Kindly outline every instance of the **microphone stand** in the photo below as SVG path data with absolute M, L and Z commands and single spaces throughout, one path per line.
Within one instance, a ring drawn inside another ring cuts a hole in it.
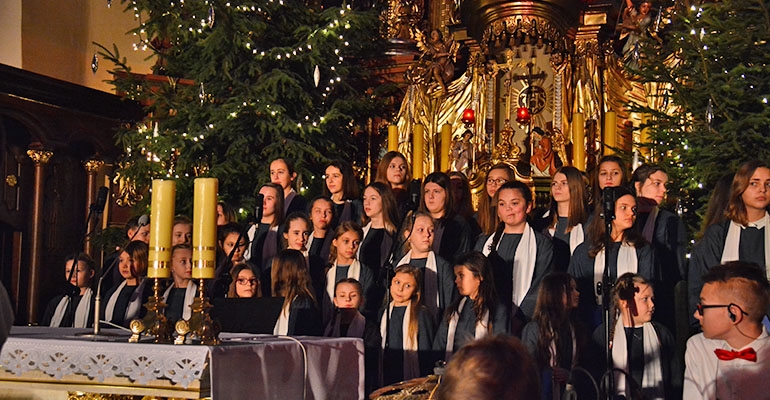
M 101 310 L 101 294 L 103 279 L 108 272 L 111 272 L 119 260 L 117 256 L 108 267 L 102 270 L 97 285 L 97 289 L 95 298 L 94 313 L 94 322 L 92 334 L 86 334 L 81 336 L 96 339 L 103 337 L 117 336 L 119 335 L 102 333 L 100 328 Z M 125 248 L 127 244 L 134 240 L 142 227 L 149 224 L 149 219 L 144 214 L 139 220 L 138 227 L 126 245 L 122 246 Z
M 605 225 L 605 240 L 604 247 L 605 257 L 602 278 L 601 282 L 597 286 L 597 291 L 601 294 L 603 313 L 603 320 L 605 327 L 605 356 L 607 380 L 607 384 L 605 394 L 607 400 L 614 399 L 615 389 L 614 372 L 611 349 L 610 345 L 612 340 L 610 336 L 611 330 L 611 309 L 610 304 L 612 300 L 611 294 L 614 285 L 610 273 L 610 267 L 609 246 L 613 243 L 611 235 L 612 229 L 612 221 L 615 217 L 614 213 L 615 197 L 614 188 L 609 187 L 604 189 L 602 194 L 604 210 L 603 216 Z

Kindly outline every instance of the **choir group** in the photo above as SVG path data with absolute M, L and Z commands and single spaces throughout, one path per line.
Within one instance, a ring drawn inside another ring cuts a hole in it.
M 552 177 L 549 206 L 535 210 L 531 188 L 515 179 L 514 171 L 504 163 L 490 168 L 475 212 L 467 178 L 459 173 L 433 172 L 424 178 L 419 192 L 409 190 L 412 180 L 405 156 L 389 151 L 380 162 L 375 180 L 361 190 L 350 164 L 336 160 L 326 167 L 324 194 L 309 201 L 295 191 L 296 171 L 289 159 L 275 159 L 270 165 L 270 182 L 261 186 L 262 208 L 257 222 L 247 227 L 238 223 L 230 205 L 218 204 L 218 268 L 212 296 L 232 298 L 283 297 L 283 304 L 272 333 L 279 335 L 320 335 L 364 338 L 367 390 L 426 375 L 461 349 L 491 335 L 517 336 L 528 350 L 543 399 L 561 398 L 565 390 L 575 390 L 580 398 L 594 398 L 598 390 L 592 384 L 607 374 L 606 357 L 612 358 L 614 391 L 630 398 L 765 398 L 755 385 L 770 369 L 770 345 L 762 321 L 768 309 L 768 284 L 765 272 L 770 256 L 770 237 L 765 228 L 770 221 L 770 167 L 758 161 L 746 162 L 714 192 L 700 238 L 687 260 L 687 235 L 680 217 L 662 208 L 668 177 L 663 168 L 640 165 L 630 176 L 624 162 L 616 156 L 602 157 L 590 179 L 575 167 L 560 167 Z M 115 274 L 105 276 L 102 316 L 109 322 L 124 326 L 141 315 L 151 287 L 143 277 L 147 267 L 149 228 L 136 218 L 127 224 L 126 234 L 132 241 L 117 253 Z M 44 325 L 86 327 L 93 323 L 94 263 L 85 253 L 65 259 L 63 272 L 73 289 L 51 300 L 42 320 Z M 198 289 L 191 277 L 191 219 L 179 216 L 173 226 L 172 277 L 164 293 L 167 316 L 171 321 L 190 318 L 190 305 Z M 598 290 L 607 266 L 613 284 L 607 297 Z M 611 299 L 609 321 L 603 317 L 603 299 Z M 468 367 L 449 362 L 448 372 Z

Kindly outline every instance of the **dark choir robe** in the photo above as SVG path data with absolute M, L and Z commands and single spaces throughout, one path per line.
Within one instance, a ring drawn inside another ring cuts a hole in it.
M 371 269 L 375 276 L 379 276 L 381 267 L 388 261 L 393 241 L 393 236 L 383 228 L 370 228 L 364 227 L 364 237 L 360 245 L 358 252 L 358 258 L 362 263 Z
M 392 188 L 393 193 L 395 198 L 398 211 L 399 218 L 402 222 L 413 207 L 408 190 L 400 188 Z
M 435 221 L 434 232 L 434 242 L 432 248 L 434 252 L 452 264 L 457 257 L 470 251 L 472 247 L 472 235 L 471 230 L 466 220 L 462 216 L 456 215 L 449 217 L 445 217 Z
M 259 272 L 262 272 L 270 266 L 269 262 L 271 258 L 275 256 L 282 247 L 282 237 L 278 229 L 272 228 L 267 224 L 259 223 L 251 227 L 248 232 L 248 239 L 250 243 L 249 251 L 247 260 L 257 267 Z
M 680 399 L 682 394 L 683 376 L 684 371 L 682 362 L 677 356 L 675 339 L 671 332 L 663 325 L 652 321 L 652 325 L 660 343 L 661 366 L 665 395 L 665 399 Z M 636 383 L 641 387 L 644 371 L 643 327 L 625 328 L 626 337 L 631 343 L 624 352 L 627 356 L 629 346 L 631 351 L 630 365 L 630 374 Z M 606 353 L 605 326 L 602 322 L 593 332 L 591 347 L 586 354 L 587 358 L 586 363 L 595 378 L 599 378 L 605 371 Z
M 721 264 L 722 255 L 725 250 L 725 244 L 729 228 L 732 221 L 728 220 L 709 226 L 702 238 L 692 250 L 688 274 L 689 311 L 694 311 L 700 297 L 700 292 L 703 286 L 702 277 L 710 268 Z M 738 251 L 740 261 L 755 263 L 764 271 L 766 267 L 765 262 L 765 245 L 764 232 L 766 228 L 759 229 L 749 227 L 740 230 L 740 241 Z M 700 326 L 691 314 L 690 322 L 695 327 Z
M 456 353 L 463 346 L 475 340 L 477 321 L 477 315 L 473 308 L 475 302 L 467 296 L 463 296 L 466 300 L 458 317 L 453 343 L 452 353 Z M 487 335 L 504 334 L 508 334 L 508 315 L 507 310 L 504 305 L 498 303 L 489 314 Z M 446 357 L 450 316 L 445 313 L 438 327 L 433 344 L 433 348 L 437 357 L 446 361 L 450 360 Z M 459 303 L 462 298 L 455 300 L 451 308 L 456 309 Z
M 315 232 L 311 232 L 308 242 L 308 254 L 314 256 L 321 258 L 323 260 L 329 260 L 330 249 L 331 243 L 333 239 L 334 233 L 330 230 L 328 230 L 323 238 L 319 238 L 314 236 Z
M 103 319 L 120 326 L 128 327 L 130 323 L 133 319 L 142 319 L 146 314 L 147 310 L 143 305 L 147 302 L 153 291 L 151 283 L 145 278 L 136 286 L 130 286 L 126 285 L 117 293 L 117 289 L 121 286 L 122 282 L 108 291 L 104 296 L 102 300 L 102 310 L 101 314 Z M 111 297 L 116 296 L 113 306 L 111 308 Z M 112 318 L 107 317 L 111 311 Z M 135 312 L 128 312 L 131 310 Z
M 284 200 L 284 216 L 287 216 L 293 212 L 300 212 L 307 215 L 307 200 L 303 196 L 292 190 L 289 194 Z
M 324 288 L 326 263 L 319 257 L 306 255 L 305 259 L 306 259 L 310 276 L 314 296 L 319 300 L 324 292 Z M 271 275 L 272 271 L 272 264 L 275 257 L 273 257 L 266 262 L 266 266 L 259 275 L 258 278 L 260 282 L 260 290 L 262 294 L 262 297 L 273 297 L 272 290 L 272 279 Z
M 362 287 L 364 300 L 364 308 L 363 312 L 366 317 L 370 317 L 374 316 L 382 303 L 382 294 L 376 290 L 375 277 L 371 269 L 363 263 L 359 263 L 359 277 L 352 276 L 350 277 L 358 280 Z M 348 277 L 350 273 L 350 265 L 340 266 L 336 265 L 332 265 L 326 273 L 324 280 L 325 285 L 320 297 L 322 299 L 322 310 L 324 314 L 324 322 L 327 323 L 333 315 L 333 312 L 335 307 L 333 302 L 334 292 L 334 288 L 337 282 Z M 329 275 L 333 275 L 333 281 L 328 280 Z
M 576 350 L 578 337 L 574 327 L 569 324 L 565 324 L 559 331 L 558 335 L 560 338 L 559 343 L 557 366 L 570 371 L 577 360 L 573 359 L 573 352 L 577 356 Z M 521 340 L 537 364 L 541 359 L 550 360 L 552 356 L 539 354 L 540 350 L 538 344 L 541 336 L 538 321 L 531 321 L 523 328 Z M 542 394 L 542 399 L 547 400 L 553 399 L 553 384 L 552 386 L 553 369 L 550 364 L 546 365 L 539 365 L 540 371 Z M 560 389 L 564 390 L 564 384 Z
M 600 306 L 597 302 L 596 288 L 594 284 L 594 258 L 590 258 L 588 253 L 590 245 L 587 241 L 577 247 L 572 257 L 568 272 L 575 279 L 580 296 L 578 309 L 579 313 L 579 319 L 592 330 L 601 323 L 602 316 Z M 637 263 L 637 269 L 635 273 L 640 275 L 649 281 L 654 282 L 659 279 L 659 275 L 655 267 L 654 256 L 651 246 L 645 245 L 635 248 Z M 613 242 L 606 253 L 609 260 L 610 276 L 613 282 L 618 279 L 617 264 L 620 246 L 620 242 Z
M 675 287 L 677 283 L 685 279 L 687 272 L 686 257 L 687 235 L 683 221 L 675 214 L 667 210 L 658 209 L 655 221 L 648 220 L 652 214 L 648 211 L 638 213 L 636 221 L 639 232 L 645 232 L 645 228 L 650 228 L 652 234 L 650 238 L 645 237 L 652 245 L 657 270 L 660 274 L 660 280 L 654 283 L 655 287 L 656 307 L 655 320 L 664 324 L 671 330 L 676 330 L 675 313 Z M 640 198 L 639 204 L 645 199 Z M 648 226 L 651 222 L 655 226 Z
M 83 298 L 80 294 L 70 297 L 70 300 L 66 306 L 63 316 L 60 323 L 55 327 L 74 327 L 76 310 L 85 304 L 80 304 Z M 40 323 L 40 326 L 50 326 L 57 308 L 61 302 L 66 301 L 67 295 L 62 294 L 55 297 L 49 301 Z M 86 318 L 86 327 L 92 327 L 94 320 L 94 308 L 95 294 L 94 292 L 90 299 L 90 304 Z
M 511 301 L 513 297 L 513 279 L 514 273 L 513 268 L 514 258 L 523 234 L 503 234 L 500 240 L 496 251 L 491 251 L 483 248 L 492 235 L 482 235 L 477 242 L 476 250 L 487 254 L 492 266 L 499 300 L 510 309 L 513 305 Z M 522 328 L 531 319 L 534 312 L 538 291 L 542 279 L 553 270 L 553 246 L 549 238 L 538 232 L 533 232 L 536 245 L 536 251 L 534 269 L 529 289 L 518 306 L 519 310 L 516 315 L 517 320 L 510 320 L 512 328 L 516 328 L 513 333 Z M 528 225 L 527 229 L 531 229 Z
M 188 320 L 191 316 L 191 310 L 190 306 L 194 300 L 198 293 L 196 284 L 191 281 L 186 288 L 176 288 L 173 283 L 167 288 L 163 294 L 164 302 L 166 303 L 166 307 L 164 313 L 168 320 L 173 322 L 183 319 Z
M 427 280 L 433 274 L 426 270 L 428 258 L 410 258 L 409 264 L 419 269 L 422 273 L 423 278 L 421 290 L 422 304 L 426 306 L 428 311 L 434 310 L 435 314 L 431 312 L 434 322 L 438 323 L 442 318 L 444 310 L 459 296 L 454 280 L 454 270 L 452 265 L 440 256 L 435 255 L 436 267 L 436 273 L 434 277 L 436 280 L 435 288 L 437 289 L 438 301 L 434 297 L 429 300 L 426 290 Z M 410 256 L 411 252 L 404 257 Z
M 356 199 L 352 200 L 346 200 L 341 204 L 333 203 L 333 215 L 331 223 L 330 223 L 328 232 L 333 232 L 340 223 L 347 221 L 351 221 L 360 224 L 363 211 L 363 206 L 360 199 Z
M 557 223 L 552 232 L 549 227 L 552 220 L 548 211 L 547 211 L 540 220 L 533 224 L 533 228 L 537 231 L 542 233 L 552 240 L 553 248 L 553 261 L 554 271 L 562 272 L 566 272 L 569 266 L 572 254 L 576 250 L 572 248 L 573 243 L 578 245 L 584 241 L 579 239 L 582 233 L 583 238 L 585 239 L 585 234 L 586 224 L 582 224 L 576 225 L 568 234 L 566 231 L 568 224 L 568 217 L 557 217 Z
M 316 304 L 308 298 L 303 298 L 297 297 L 290 305 L 288 319 L 288 329 L 285 335 L 292 336 L 298 336 L 302 335 L 313 336 L 323 336 L 323 326 L 321 319 L 321 315 Z M 284 334 L 279 332 L 274 332 L 274 334 Z M 277 327 L 279 322 L 276 322 Z
M 435 326 L 430 315 L 424 307 L 420 307 L 417 314 L 418 322 L 417 345 L 417 352 L 419 372 L 417 376 L 406 376 L 404 371 L 405 343 L 403 334 L 405 321 L 406 306 L 394 307 L 386 324 L 387 328 L 385 342 L 385 346 L 382 346 L 382 336 L 381 329 L 378 339 L 382 348 L 381 372 L 383 379 L 382 386 L 422 376 L 426 376 L 433 373 L 433 369 L 436 358 L 432 348 Z M 381 328 L 385 309 L 380 311 L 378 320 Z

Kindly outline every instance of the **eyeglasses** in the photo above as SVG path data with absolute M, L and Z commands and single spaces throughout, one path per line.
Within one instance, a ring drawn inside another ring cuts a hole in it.
M 507 182 L 507 180 L 502 178 L 495 179 L 491 178 L 488 178 L 486 182 L 489 184 L 501 185 Z
M 696 304 L 696 310 L 700 316 L 703 316 L 703 311 L 704 309 L 715 308 L 726 308 L 735 307 L 739 310 L 740 310 L 743 315 L 747 315 L 749 314 L 744 311 L 743 311 L 741 307 L 736 304 L 732 303 L 725 305 L 704 305 L 700 302 Z
M 257 283 L 257 279 L 255 278 L 248 279 L 242 278 L 236 280 L 239 285 L 254 285 Z

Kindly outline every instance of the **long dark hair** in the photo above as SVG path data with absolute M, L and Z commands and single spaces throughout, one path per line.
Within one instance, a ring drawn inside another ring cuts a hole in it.
M 570 275 L 564 272 L 553 272 L 544 277 L 539 288 L 533 319 L 537 324 L 539 334 L 537 345 L 537 362 L 541 368 L 549 365 L 551 351 L 553 342 L 556 352 L 553 357 L 558 361 L 561 355 L 557 352 L 562 348 L 561 343 L 565 340 L 571 341 L 572 337 L 562 337 L 561 333 L 576 332 L 577 319 L 574 310 L 564 303 L 564 296 L 566 296 L 568 304 L 571 300 L 572 289 L 571 284 L 574 280 Z
M 619 186 L 623 186 L 627 184 L 629 180 L 629 175 L 628 170 L 623 160 L 619 157 L 615 155 L 606 155 L 601 158 L 597 164 L 593 174 L 591 183 L 592 189 L 592 195 L 590 200 L 593 206 L 597 208 L 601 206 L 601 190 L 599 183 L 599 172 L 602 164 L 609 162 L 615 163 L 619 166 L 622 175 L 621 182 Z
M 476 315 L 476 322 L 481 322 L 485 312 L 489 311 L 491 321 L 491 316 L 495 313 L 498 302 L 496 290 L 494 282 L 493 270 L 488 258 L 479 252 L 474 251 L 461 255 L 455 262 L 455 266 L 462 266 L 468 269 L 473 275 L 481 281 L 479 286 L 477 298 L 474 301 L 473 309 Z M 461 298 L 457 298 L 445 312 L 445 318 L 449 319 L 453 313 L 458 311 L 459 305 Z
M 425 204 L 425 195 L 424 193 L 426 184 L 430 183 L 434 183 L 444 189 L 446 193 L 444 204 L 444 216 L 440 219 L 447 220 L 454 216 L 454 203 L 450 179 L 448 175 L 442 172 L 433 172 L 426 177 L 422 185 L 422 190 L 423 192 L 421 198 L 420 211 L 429 212 Z
M 338 169 L 342 176 L 342 201 L 359 199 L 359 188 L 357 179 L 351 165 L 347 162 L 342 160 L 332 160 L 326 167 L 334 167 Z M 332 198 L 332 194 L 324 182 L 323 189 L 323 195 L 331 199 Z
M 566 232 L 569 233 L 574 226 L 586 222 L 588 211 L 588 201 L 584 176 L 581 171 L 576 168 L 568 166 L 563 166 L 554 173 L 554 179 L 557 174 L 562 174 L 566 176 L 570 196 L 570 200 L 568 222 Z M 551 194 L 549 207 L 550 213 L 550 217 L 549 228 L 555 228 L 558 221 L 558 205 Z
M 748 187 L 752 176 L 758 168 L 769 168 L 763 161 L 753 160 L 741 164 L 735 174 L 732 182 L 729 201 L 725 213 L 727 218 L 741 225 L 745 225 L 749 224 L 747 210 L 742 198 L 742 195 Z
M 601 196 L 594 211 L 593 218 L 587 229 L 587 236 L 590 240 L 591 246 L 588 253 L 590 258 L 595 258 L 598 253 L 603 250 L 607 232 L 603 215 L 603 202 Z M 623 242 L 631 244 L 635 247 L 639 247 L 646 244 L 646 240 L 638 230 L 636 223 L 630 228 L 626 229 L 623 233 Z M 636 198 L 626 186 L 614 187 L 615 198 L 612 205 L 614 209 L 618 199 L 626 195 L 630 195 Z

